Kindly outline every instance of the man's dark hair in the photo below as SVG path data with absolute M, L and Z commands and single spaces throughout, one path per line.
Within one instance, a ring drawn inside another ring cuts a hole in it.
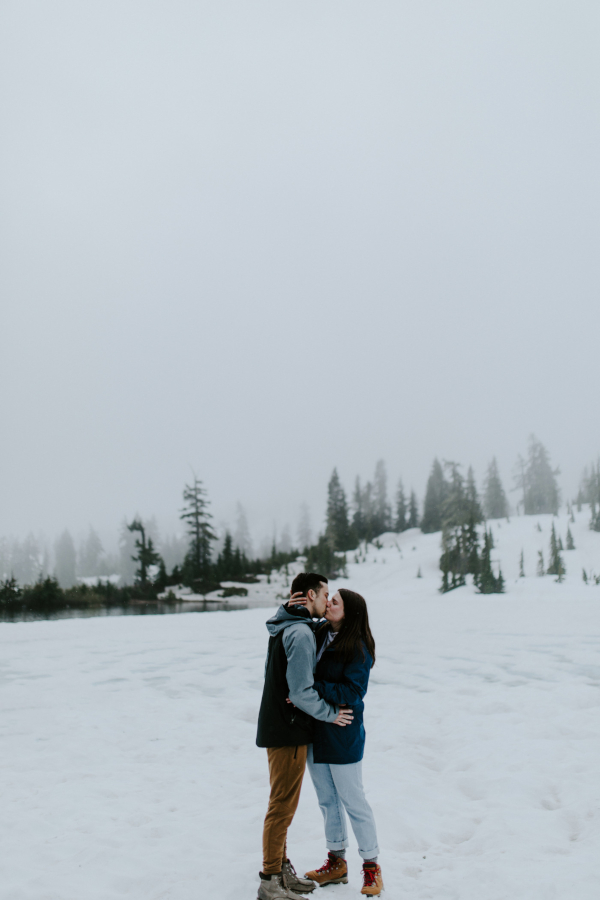
M 291 586 L 291 594 L 302 592 L 302 596 L 307 596 L 309 590 L 313 590 L 316 594 L 320 589 L 322 583 L 328 584 L 328 578 L 317 573 L 303 573 L 296 574 Z

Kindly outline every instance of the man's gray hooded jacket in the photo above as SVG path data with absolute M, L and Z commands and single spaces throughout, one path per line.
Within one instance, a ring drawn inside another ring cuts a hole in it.
M 316 646 L 314 634 L 315 625 L 306 609 L 298 606 L 281 606 L 274 617 L 266 621 L 270 637 L 265 670 L 265 682 L 258 723 L 257 745 L 262 747 L 295 746 L 312 742 L 312 718 L 332 723 L 338 715 L 338 708 L 322 700 L 314 688 L 314 673 L 316 665 Z M 286 703 L 288 696 L 293 705 Z

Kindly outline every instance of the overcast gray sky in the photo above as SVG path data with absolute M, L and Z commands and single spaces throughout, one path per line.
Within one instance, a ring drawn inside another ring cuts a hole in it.
M 598 413 L 600 8 L 596 2 L 468 2 L 313 0 L 292 3 L 215 0 L 65 2 L 4 2 L 0 8 L 2 297 L 0 534 L 96 527 L 114 533 L 123 515 L 156 515 L 164 531 L 175 528 L 183 484 L 193 468 L 206 484 L 217 521 L 233 520 L 236 501 L 244 503 L 255 539 L 287 520 L 294 529 L 302 500 L 309 502 L 315 528 L 321 524 L 327 479 L 336 464 L 348 489 L 356 474 L 369 477 L 378 458 L 386 459 L 392 483 L 399 475 L 422 496 L 433 455 L 473 464 L 479 477 L 495 453 L 507 486 L 515 457 L 535 431 L 561 469 L 564 490 L 575 491 L 582 466 L 600 452 L 600 417 Z

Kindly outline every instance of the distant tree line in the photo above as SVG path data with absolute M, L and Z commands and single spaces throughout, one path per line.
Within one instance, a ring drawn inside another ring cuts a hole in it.
M 333 576 L 344 572 L 346 553 L 386 532 L 400 533 L 419 526 L 424 533 L 442 532 L 442 591 L 462 585 L 470 573 L 482 592 L 502 589 L 502 575 L 493 571 L 491 556 L 494 541 L 484 521 L 509 517 L 510 507 L 495 457 L 488 465 L 480 497 L 471 466 L 465 476 L 459 463 L 435 458 L 433 462 L 425 492 L 421 516 L 415 490 L 406 491 L 401 478 L 390 498 L 385 461 L 377 461 L 372 480 L 356 479 L 349 499 L 335 468 L 328 482 L 324 530 L 312 542 L 306 506 L 301 524 L 299 546 L 293 547 L 289 534 L 282 535 L 278 548 L 274 540 L 270 551 L 254 558 L 246 519 L 241 513 L 235 535 L 227 530 L 215 553 L 216 539 L 208 497 L 202 481 L 195 476 L 184 488 L 180 516 L 186 535 L 158 545 L 156 522 L 138 517 L 121 525 L 118 558 L 105 553 L 98 534 L 91 528 L 77 550 L 68 530 L 63 532 L 55 543 L 54 581 L 64 590 L 75 588 L 80 573 L 102 579 L 107 592 L 106 578 L 117 570 L 138 595 L 154 597 L 181 583 L 204 595 L 224 583 L 251 581 L 293 561 L 301 553 L 306 556 L 306 567 Z M 531 436 L 525 457 L 519 456 L 514 471 L 514 490 L 518 492 L 517 505 L 525 515 L 559 512 L 560 496 L 557 479 L 559 470 L 551 465 L 548 452 L 536 436 Z M 0 574 L 7 584 L 45 585 L 49 592 L 50 561 L 47 549 L 31 534 L 23 542 L 0 540 Z M 600 460 L 584 471 L 577 501 L 578 509 L 587 502 L 591 511 L 590 528 L 600 531 Z M 561 564 L 552 552 L 548 571 L 560 577 Z

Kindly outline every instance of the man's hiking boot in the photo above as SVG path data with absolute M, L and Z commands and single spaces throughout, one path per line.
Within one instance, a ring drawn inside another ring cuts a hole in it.
M 374 896 L 378 896 L 383 889 L 383 885 L 381 867 L 376 863 L 367 863 L 363 864 L 363 887 L 360 894 Z
M 301 894 L 308 893 L 314 890 L 316 886 L 315 882 L 308 878 L 303 878 L 297 875 L 295 868 L 289 859 L 286 859 L 282 866 L 283 883 L 288 890 Z
M 329 851 L 327 860 L 323 866 L 318 869 L 307 872 L 306 877 L 311 879 L 321 886 L 329 884 L 348 883 L 347 865 L 345 859 L 336 856 Z
M 267 878 L 260 872 L 260 883 L 258 891 L 257 900 L 299 900 L 299 894 L 292 892 L 285 887 L 282 874 L 274 874 Z

